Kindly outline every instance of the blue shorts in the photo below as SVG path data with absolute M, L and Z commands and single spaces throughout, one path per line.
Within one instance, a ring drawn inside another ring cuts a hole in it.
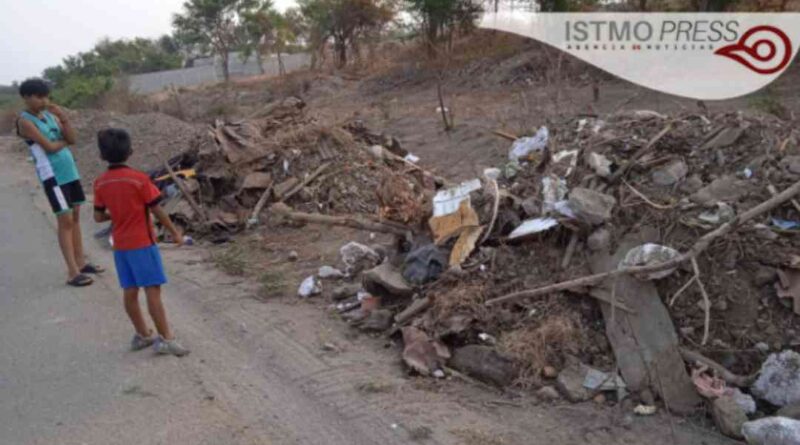
M 114 256 L 115 264 L 120 285 L 123 289 L 158 286 L 166 284 L 167 280 L 158 246 L 154 245 L 145 248 L 129 250 L 114 251 Z

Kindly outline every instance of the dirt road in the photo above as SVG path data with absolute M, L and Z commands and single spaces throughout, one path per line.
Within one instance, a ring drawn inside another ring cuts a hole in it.
M 201 247 L 163 251 L 171 280 L 165 292 L 166 305 L 178 336 L 194 351 L 187 358 L 156 357 L 149 351 L 129 352 L 126 345 L 132 332 L 124 315 L 113 270 L 88 289 L 66 288 L 52 224 L 24 156 L 12 150 L 10 138 L 0 138 L 0 252 L 0 445 L 40 444 L 139 445 L 313 444 L 328 445 L 425 443 L 429 444 L 673 444 L 666 416 L 635 418 L 618 408 L 583 405 L 543 405 L 527 395 L 517 397 L 454 380 L 436 381 L 406 376 L 399 363 L 397 347 L 383 339 L 360 337 L 313 306 L 292 301 L 258 301 L 252 285 L 212 270 Z M 729 442 L 689 421 L 676 420 L 677 443 L 717 445 Z M 111 268 L 111 254 L 89 239 L 87 243 L 92 259 Z M 86 221 L 87 235 L 94 228 Z

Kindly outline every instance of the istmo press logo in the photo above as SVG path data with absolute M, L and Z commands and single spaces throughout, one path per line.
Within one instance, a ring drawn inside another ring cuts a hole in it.
M 685 97 L 708 100 L 733 98 L 757 91 L 773 81 L 790 66 L 800 45 L 800 14 L 794 13 L 553 13 L 500 12 L 484 14 L 480 27 L 514 33 L 541 41 L 569 53 L 610 73 L 648 88 Z

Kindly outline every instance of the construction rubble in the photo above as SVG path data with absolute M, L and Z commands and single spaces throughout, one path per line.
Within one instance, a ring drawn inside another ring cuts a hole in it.
M 723 434 L 755 443 L 800 443 L 800 362 L 798 328 L 800 299 L 800 145 L 790 123 L 775 118 L 737 113 L 715 115 L 687 114 L 667 116 L 650 111 L 626 112 L 608 116 L 583 116 L 532 129 L 528 138 L 496 131 L 509 142 L 509 158 L 470 181 L 453 182 L 434 174 L 390 136 L 373 133 L 357 120 L 338 127 L 324 126 L 309 117 L 304 102 L 293 98 L 271 106 L 248 119 L 211 125 L 205 143 L 172 160 L 164 186 L 174 198 L 166 204 L 171 214 L 195 236 L 221 242 L 244 230 L 262 230 L 265 217 L 295 226 L 306 224 L 340 225 L 395 236 L 395 243 L 372 245 L 343 241 L 340 264 L 323 265 L 318 273 L 297 284 L 299 296 L 329 301 L 330 307 L 355 328 L 399 342 L 408 371 L 433 378 L 455 375 L 501 387 L 517 385 L 544 401 L 558 399 L 624 406 L 632 413 L 647 416 L 662 410 L 682 415 L 709 415 Z

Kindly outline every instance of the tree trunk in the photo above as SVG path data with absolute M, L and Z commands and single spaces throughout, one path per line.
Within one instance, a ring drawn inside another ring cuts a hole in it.
M 255 51 L 255 56 L 256 62 L 258 66 L 259 72 L 261 75 L 265 75 L 265 70 L 263 64 L 263 58 L 259 48 L 258 50 Z
M 221 53 L 223 73 L 223 77 L 225 82 L 228 82 L 230 78 L 229 67 L 229 54 L 227 50 L 226 50 Z
M 279 76 L 284 76 L 286 73 L 282 57 L 282 54 L 280 50 L 277 52 L 277 56 L 279 71 Z
M 340 68 L 344 67 L 347 63 L 347 51 L 346 40 L 340 37 L 336 37 L 334 43 L 337 56 L 337 67 Z

